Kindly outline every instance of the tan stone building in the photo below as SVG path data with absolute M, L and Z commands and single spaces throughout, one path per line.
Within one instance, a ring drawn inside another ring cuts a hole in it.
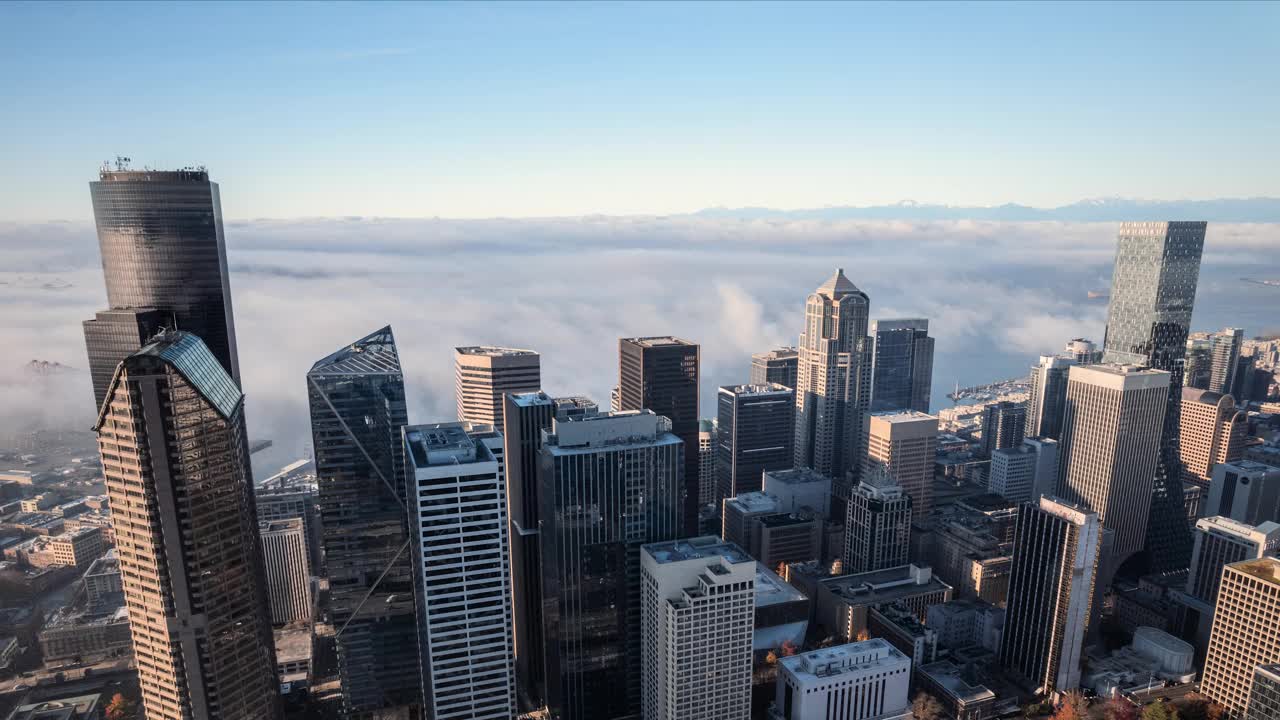
M 1183 467 L 1183 480 L 1197 485 L 1206 491 L 1209 487 L 1213 468 L 1217 464 L 1241 459 L 1247 434 L 1247 415 L 1237 410 L 1233 396 L 1192 388 L 1184 388 L 1182 392 L 1180 430 L 1180 456 Z
M 531 350 L 486 346 L 455 347 L 456 396 L 459 420 L 492 425 L 500 428 L 503 423 L 503 394 L 535 392 L 541 389 L 540 368 L 540 354 Z
M 926 517 L 932 508 L 932 488 L 937 442 L 938 418 L 918 411 L 874 413 L 870 416 L 867 450 L 863 472 L 864 476 L 871 474 L 874 467 L 882 466 L 912 500 L 912 513 L 914 517 Z
M 1218 593 L 1213 626 L 1205 662 L 1201 692 L 1226 707 L 1228 718 L 1239 718 L 1248 705 L 1254 673 L 1256 667 L 1280 662 L 1280 560 L 1271 556 L 1228 565 L 1224 568 Z

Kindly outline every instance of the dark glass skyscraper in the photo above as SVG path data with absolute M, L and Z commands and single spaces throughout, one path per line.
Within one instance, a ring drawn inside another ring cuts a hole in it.
M 717 469 L 718 479 L 717 501 L 744 493 L 762 490 L 763 471 L 790 469 L 793 465 L 795 399 L 793 389 L 777 384 L 721 386 L 718 393 Z
M 1188 567 L 1193 540 L 1184 507 L 1179 444 L 1181 394 L 1186 346 L 1194 304 L 1207 223 L 1197 222 L 1130 222 L 1120 225 L 1102 361 L 1106 362 L 1143 365 L 1172 373 L 1158 464 L 1145 543 L 1151 572 L 1170 572 Z
M 683 537 L 698 536 L 699 470 L 698 466 L 699 402 L 700 347 L 695 343 L 669 336 L 619 339 L 620 376 L 619 381 L 619 410 L 649 409 L 671 420 L 671 432 L 684 442 L 685 452 L 683 515 Z
M 668 431 L 669 422 L 649 411 L 556 417 L 551 433 L 545 435 L 540 465 L 544 637 L 547 702 L 552 717 L 562 720 L 617 720 L 639 718 L 641 698 L 641 544 L 679 539 L 681 535 L 683 476 L 686 449 L 680 439 Z
M 872 321 L 870 325 L 872 374 L 871 412 L 913 410 L 929 413 L 933 363 L 934 339 L 928 336 L 928 319 L 917 318 Z
M 983 410 L 981 445 L 984 455 L 988 458 L 994 450 L 1018 447 L 1023 441 L 1027 424 L 1027 409 L 1023 404 L 1007 401 L 1002 401 L 986 405 Z
M 154 331 L 157 322 L 198 335 L 232 378 L 240 381 L 218 185 L 212 182 L 204 169 L 171 171 L 102 170 L 99 181 L 90 184 L 110 311 L 85 322 L 86 345 L 98 403 L 103 399 L 107 382 L 117 363 L 143 343 L 129 347 L 135 334 L 148 338 Z
M 372 717 L 374 710 L 418 706 L 421 702 L 411 553 L 408 530 L 404 449 L 400 431 L 408 423 L 403 378 L 391 327 L 385 327 L 318 361 L 307 374 L 308 391 L 326 560 L 330 584 L 330 608 L 335 631 L 345 709 L 350 718 Z
M 797 383 L 798 363 L 798 350 L 793 347 L 783 347 L 766 352 L 753 354 L 750 375 L 750 384 L 755 385 L 770 383 L 776 383 L 794 389 Z

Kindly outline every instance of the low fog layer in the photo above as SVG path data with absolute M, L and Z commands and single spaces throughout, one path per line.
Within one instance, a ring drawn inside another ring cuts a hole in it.
M 231 283 L 251 436 L 275 440 L 275 447 L 257 459 L 260 468 L 275 467 L 302 453 L 309 439 L 304 374 L 315 360 L 385 324 L 392 324 L 401 350 L 413 423 L 454 419 L 452 347 L 465 344 L 498 344 L 532 348 L 542 353 L 544 388 L 552 394 L 586 393 L 605 405 L 617 373 L 617 337 L 674 333 L 702 344 L 702 416 L 712 416 L 716 386 L 747 380 L 750 353 L 797 342 L 805 297 L 839 266 L 871 299 L 872 318 L 927 316 L 937 342 L 933 403 L 942 408 L 950 388 L 1024 374 L 1039 353 L 1058 352 L 1068 337 L 1101 339 L 1107 306 L 1086 293 L 1108 290 L 1117 227 L 1115 223 L 765 220 L 586 217 L 537 220 L 392 220 L 364 218 L 227 222 Z M 96 237 L 91 224 L 52 223 L 40 225 L 0 224 L 0 437 L 21 428 L 68 424 L 88 428 L 94 413 L 80 322 L 106 306 Z M 1239 282 L 1240 277 L 1280 278 L 1280 224 L 1211 224 L 1193 323 L 1196 330 L 1238 324 L 1250 335 L 1276 329 L 1280 289 Z M 43 379 L 25 376 L 20 368 L 31 359 L 57 361 L 80 371 Z

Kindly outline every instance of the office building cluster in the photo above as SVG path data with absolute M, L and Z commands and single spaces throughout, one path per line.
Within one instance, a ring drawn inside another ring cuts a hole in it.
M 1271 416 L 1248 407 L 1269 392 L 1257 371 L 1277 359 L 1233 329 L 1201 339 L 1189 333 L 1206 223 L 1142 222 L 1121 225 L 1104 342 L 1071 340 L 1066 354 L 1039 357 L 1025 402 L 1005 398 L 973 409 L 974 426 L 946 432 L 930 412 L 935 345 L 925 318 L 871 319 L 871 297 L 839 269 L 796 306 L 796 345 L 757 352 L 740 383 L 721 386 L 706 419 L 700 406 L 701 347 L 671 334 L 619 339 L 617 384 L 607 410 L 585 396 L 546 394 L 538 351 L 482 345 L 454 348 L 457 418 L 410 418 L 405 373 L 391 327 L 341 339 L 305 373 L 314 466 L 253 483 L 218 187 L 201 169 L 169 172 L 109 170 L 91 185 L 110 306 L 84 325 L 98 411 L 95 427 L 111 506 L 118 576 L 147 720 L 283 718 L 282 689 L 316 671 L 292 661 L 280 628 L 332 649 L 335 696 L 342 716 L 356 719 L 579 720 L 907 720 L 933 702 L 942 716 L 984 720 L 1087 688 L 1137 704 L 1151 701 L 1151 676 L 1182 683 L 1202 668 L 1201 692 L 1233 718 L 1273 717 L 1280 660 L 1280 473 L 1261 448 Z

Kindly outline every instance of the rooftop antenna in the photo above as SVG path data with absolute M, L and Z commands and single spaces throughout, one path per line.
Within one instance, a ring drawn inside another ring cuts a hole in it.
M 129 170 L 129 163 L 131 162 L 131 158 L 117 155 L 115 163 L 116 170 L 121 172 Z

